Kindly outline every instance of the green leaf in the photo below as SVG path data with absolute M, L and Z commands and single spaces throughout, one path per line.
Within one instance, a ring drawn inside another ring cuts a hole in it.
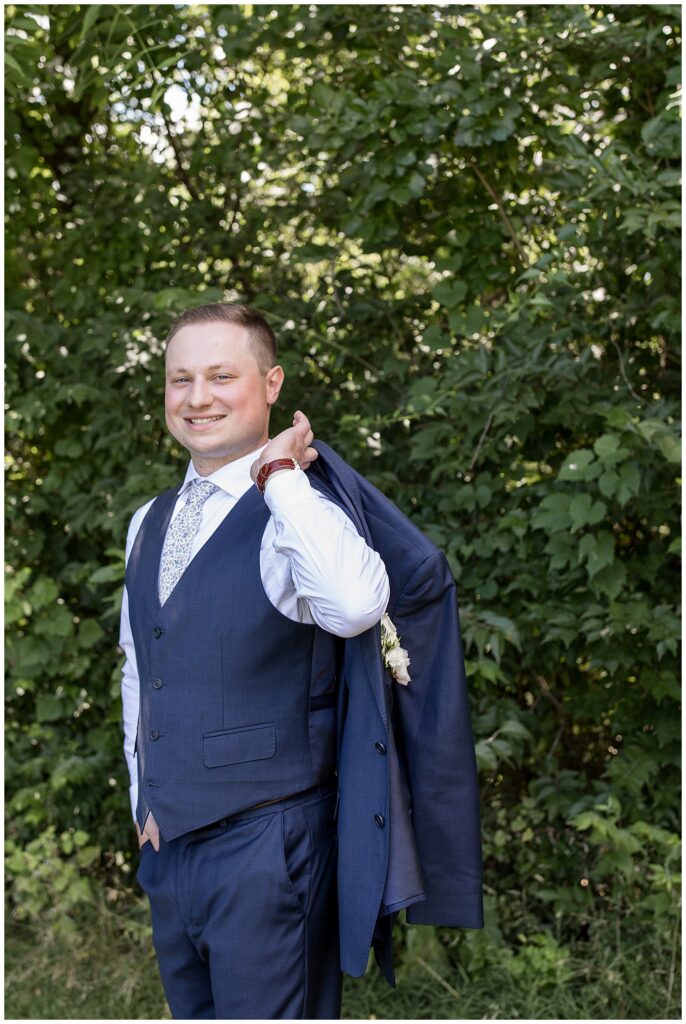
M 620 446 L 620 440 L 616 435 L 608 434 L 604 434 L 594 442 L 594 450 L 603 463 L 612 465 L 620 461 L 628 455 L 628 450 Z
M 79 627 L 78 638 L 80 646 L 87 648 L 93 647 L 104 634 L 104 632 L 98 622 L 94 619 L 88 619 L 81 622 Z
M 606 470 L 598 479 L 598 487 L 602 494 L 607 497 L 612 497 L 618 492 L 620 479 L 618 474 L 613 470 Z
M 34 609 L 41 609 L 54 602 L 59 596 L 59 590 L 55 582 L 47 577 L 41 577 L 34 582 L 28 594 L 29 600 Z
M 559 493 L 552 493 L 543 498 L 532 518 L 532 526 L 552 532 L 568 528 L 571 523 L 568 495 Z
M 411 196 L 416 197 L 422 194 L 426 185 L 426 181 L 422 174 L 418 172 L 413 172 L 410 177 L 408 183 L 408 188 Z
M 612 599 L 616 599 L 626 582 L 627 576 L 627 570 L 622 563 L 616 560 L 594 572 L 588 572 L 593 579 L 593 585 Z
M 558 480 L 573 480 L 586 479 L 586 471 L 594 459 L 593 452 L 587 449 L 577 449 L 569 454 L 558 474 Z
M 97 584 L 109 582 L 123 582 L 123 566 L 120 564 L 103 566 L 89 576 L 89 582 L 92 584 Z
M 6 68 L 10 68 L 19 78 L 24 79 L 26 78 L 25 73 L 18 61 L 5 49 L 4 60 Z
M 632 462 L 627 464 L 622 465 L 619 471 L 619 477 L 618 498 L 621 505 L 625 505 L 630 499 L 638 494 L 640 489 L 640 472 L 637 464 Z
M 65 705 L 62 699 L 48 693 L 38 695 L 36 706 L 36 718 L 37 722 L 51 722 L 61 720 L 65 714 Z
M 499 764 L 492 743 L 481 740 L 475 744 L 475 751 L 478 769 L 488 771 L 495 770 Z
M 102 5 L 90 4 L 85 5 L 86 11 L 80 35 L 80 40 L 82 41 L 92 28 L 99 16 Z
M 467 293 L 467 286 L 465 282 L 461 280 L 445 280 L 440 283 L 433 289 L 433 293 L 436 299 L 443 305 L 451 309 L 459 305 L 464 299 Z
M 592 579 L 602 569 L 612 563 L 614 559 L 614 539 L 608 531 L 600 530 L 597 535 L 591 534 L 585 534 L 581 539 L 579 547 L 579 561 L 584 560 L 587 565 L 589 575 Z
M 422 342 L 433 350 L 445 347 L 450 349 L 450 339 L 444 335 L 440 328 L 435 325 L 430 325 L 424 332 L 422 336 Z
M 587 493 L 581 493 L 572 498 L 569 504 L 569 511 L 571 519 L 571 529 L 577 530 L 587 525 L 593 525 L 601 521 L 604 517 L 607 511 L 605 504 L 600 501 L 593 501 L 592 497 Z
M 680 463 L 681 459 L 681 445 L 679 440 L 674 436 L 670 434 L 665 434 L 658 438 L 658 446 L 661 452 L 667 461 L 676 464 Z
M 523 723 L 516 719 L 509 719 L 500 726 L 500 730 L 503 734 L 524 739 L 532 739 L 532 734 Z
M 579 831 L 584 831 L 596 825 L 599 819 L 598 813 L 592 811 L 588 811 L 578 814 L 569 820 L 569 824 Z

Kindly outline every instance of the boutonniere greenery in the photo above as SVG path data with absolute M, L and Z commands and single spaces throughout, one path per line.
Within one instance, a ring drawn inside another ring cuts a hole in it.
M 400 640 L 396 629 L 389 616 L 384 613 L 381 620 L 381 642 L 384 665 L 388 668 L 397 682 L 405 686 L 411 681 L 407 670 L 410 660 L 407 651 L 400 646 Z

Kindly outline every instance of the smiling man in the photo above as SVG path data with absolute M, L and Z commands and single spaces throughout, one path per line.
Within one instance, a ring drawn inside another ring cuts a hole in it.
M 357 978 L 365 972 L 371 946 L 387 981 L 393 986 L 392 927 L 402 907 L 409 923 L 483 928 L 478 784 L 454 581 L 446 558 L 394 504 L 314 435 L 304 411 L 294 411 L 292 426 L 269 439 L 269 415 L 285 381 L 273 333 L 261 314 L 243 305 L 217 304 L 190 309 L 176 321 L 166 341 L 166 426 L 191 455 L 184 480 L 137 510 L 128 531 L 120 642 L 126 656 L 122 682 L 125 752 L 131 776 L 131 806 L 141 850 L 137 878 L 150 900 L 155 948 L 166 996 L 176 1019 L 336 1019 L 340 1016 L 341 970 Z M 403 642 L 402 673 L 391 656 L 399 635 Z
M 369 546 L 340 506 L 311 487 L 306 472 L 318 455 L 307 415 L 296 410 L 291 427 L 269 439 L 269 418 L 284 381 L 273 333 L 262 316 L 244 305 L 216 304 L 186 311 L 173 326 L 166 345 L 165 413 L 168 430 L 191 454 L 184 481 L 145 504 L 133 516 L 128 533 L 120 644 L 126 656 L 123 672 L 124 748 L 131 777 L 131 805 L 141 851 L 137 878 L 150 900 L 154 943 L 166 996 L 175 1018 L 338 1018 L 341 992 L 336 882 L 336 768 L 335 699 L 341 639 L 360 635 L 380 621 L 389 600 L 388 576 L 380 555 Z

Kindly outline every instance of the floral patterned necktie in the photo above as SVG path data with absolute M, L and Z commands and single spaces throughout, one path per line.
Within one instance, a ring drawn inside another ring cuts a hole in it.
M 193 542 L 200 525 L 203 504 L 209 496 L 219 488 L 210 481 L 196 478 L 190 486 L 186 503 L 173 520 L 168 529 L 162 551 L 159 581 L 159 596 L 161 606 L 165 603 L 184 571 L 188 563 Z

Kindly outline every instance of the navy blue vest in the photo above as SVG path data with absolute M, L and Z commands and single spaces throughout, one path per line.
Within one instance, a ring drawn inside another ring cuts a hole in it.
M 140 710 L 136 745 L 139 795 L 136 816 L 141 829 L 150 809 L 166 841 L 264 801 L 280 798 L 333 779 L 336 760 L 335 704 L 338 639 L 318 626 L 293 622 L 276 609 L 265 594 L 260 575 L 260 542 L 270 514 L 262 495 L 251 486 L 191 561 L 162 608 L 158 598 L 158 573 L 163 542 L 179 488 L 173 488 L 156 497 L 137 535 L 126 569 L 126 583 L 140 685 Z

